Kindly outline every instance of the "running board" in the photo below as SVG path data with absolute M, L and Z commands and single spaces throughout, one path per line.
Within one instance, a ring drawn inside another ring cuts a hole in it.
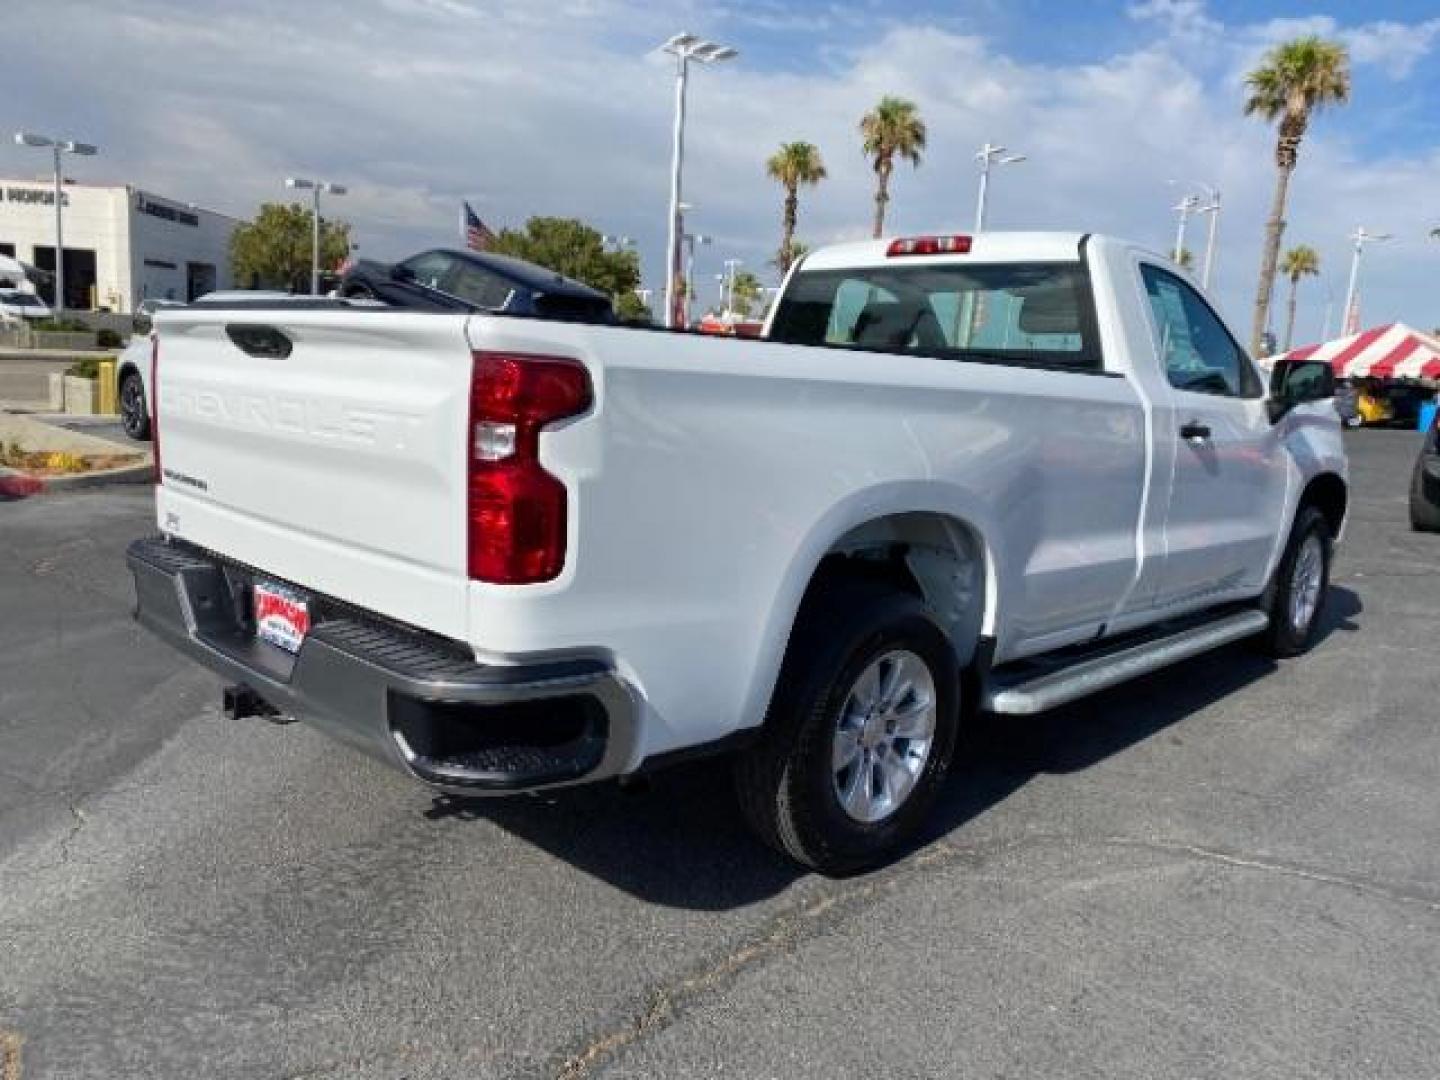
M 1030 715 L 1040 713 L 1263 631 L 1269 624 L 1268 615 L 1250 608 L 1155 639 L 1088 659 L 1082 659 L 1062 668 L 1007 685 L 1000 676 L 986 688 L 983 704 L 990 712 L 1013 715 Z

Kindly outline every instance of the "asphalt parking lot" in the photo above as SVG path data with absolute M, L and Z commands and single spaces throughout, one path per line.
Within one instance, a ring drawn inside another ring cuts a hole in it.
M 116 488 L 0 503 L 0 1077 L 764 1077 L 1428 1077 L 1440 1061 L 1440 672 L 1434 644 L 1440 600 L 1440 538 L 1408 531 L 1404 495 L 1418 435 L 1368 429 L 1348 436 L 1356 494 L 1322 642 L 1310 656 L 1278 666 L 1231 647 L 1040 720 L 987 723 L 951 784 L 929 843 L 889 870 L 842 882 L 803 876 L 753 843 L 740 825 L 723 769 L 698 765 L 662 775 L 644 792 L 602 787 L 553 798 L 447 802 L 298 725 L 221 721 L 217 682 L 132 626 L 123 547 L 150 528 L 148 491 Z

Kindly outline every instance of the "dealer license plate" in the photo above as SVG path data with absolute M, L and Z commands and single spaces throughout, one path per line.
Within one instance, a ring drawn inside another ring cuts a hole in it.
M 257 579 L 253 586 L 253 604 L 258 638 L 292 653 L 297 652 L 310 628 L 308 599 L 304 594 L 285 586 Z

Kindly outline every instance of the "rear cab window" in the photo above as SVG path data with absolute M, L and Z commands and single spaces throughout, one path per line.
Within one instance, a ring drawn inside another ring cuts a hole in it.
M 782 297 L 768 337 L 783 342 L 1099 372 L 1101 355 L 1088 276 L 1083 263 L 1078 262 L 960 264 L 937 262 L 798 272 Z

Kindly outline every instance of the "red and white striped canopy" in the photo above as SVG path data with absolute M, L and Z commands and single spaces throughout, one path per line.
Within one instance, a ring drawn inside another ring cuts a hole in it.
M 1392 323 L 1331 341 L 1293 349 L 1284 357 L 1294 360 L 1324 360 L 1331 364 L 1337 378 L 1364 378 L 1410 380 L 1430 382 L 1440 381 L 1440 339 L 1422 333 L 1402 323 Z

